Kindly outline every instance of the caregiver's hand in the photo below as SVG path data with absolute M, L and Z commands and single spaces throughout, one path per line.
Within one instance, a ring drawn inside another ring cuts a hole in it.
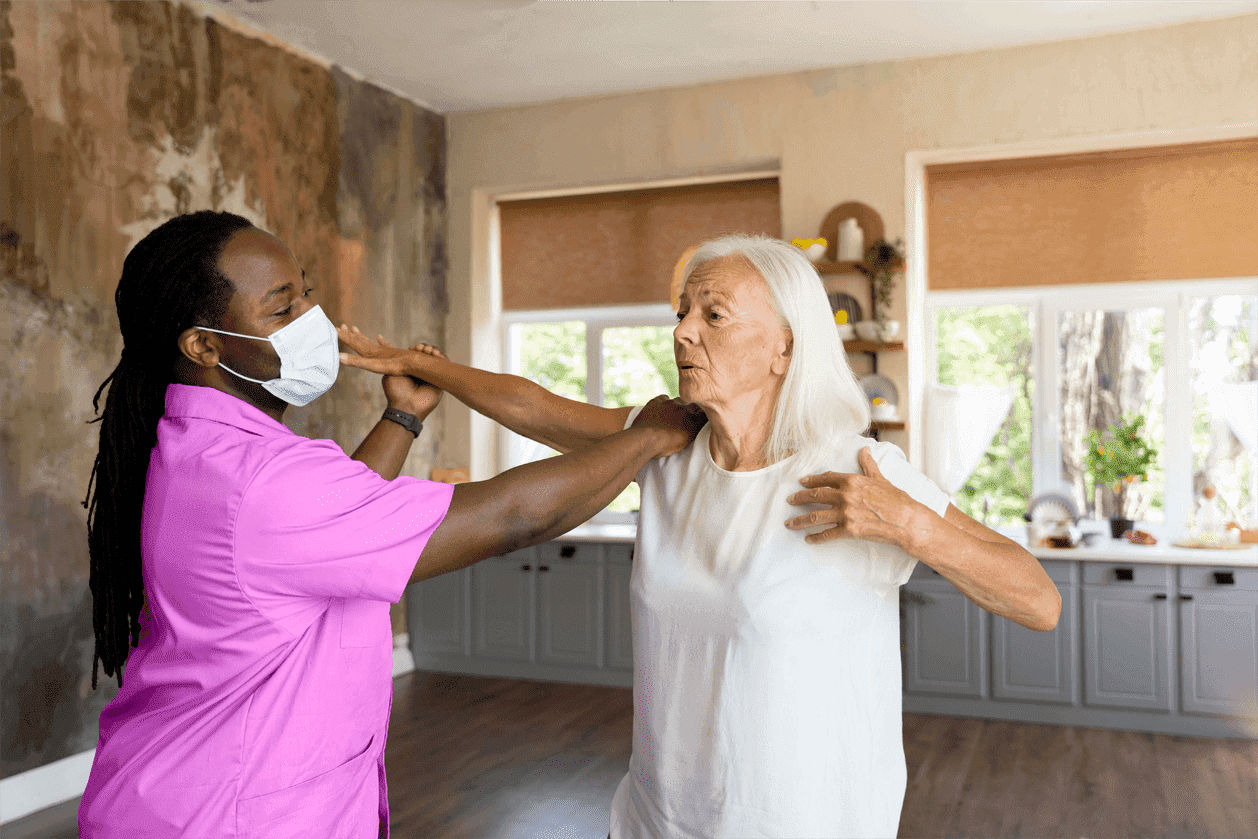
M 337 330 L 340 341 L 358 355 L 341 352 L 340 359 L 342 364 L 383 374 L 382 384 L 389 406 L 416 415 L 421 421 L 432 412 L 440 401 L 442 391 L 412 373 L 415 365 L 406 363 L 418 355 L 433 355 L 445 359 L 441 351 L 427 344 L 416 344 L 406 349 L 396 347 L 379 335 L 373 340 L 356 328 L 342 324 Z
M 637 428 L 647 427 L 659 429 L 667 433 L 662 438 L 662 445 L 656 457 L 665 457 L 678 452 L 690 445 L 699 431 L 707 423 L 707 417 L 700 408 L 692 404 L 686 404 L 677 399 L 670 399 L 664 395 L 659 395 L 645 405 L 635 418 L 632 427 Z
M 826 507 L 788 520 L 785 525 L 790 529 L 796 530 L 825 525 L 834 525 L 823 531 L 805 536 L 807 542 L 817 544 L 844 538 L 862 539 L 895 545 L 912 554 L 913 538 L 921 536 L 928 521 L 921 514 L 930 511 L 883 477 L 868 447 L 859 451 L 858 460 L 864 475 L 828 472 L 806 476 L 799 482 L 807 488 L 787 497 L 788 503 L 795 505 L 824 505 Z

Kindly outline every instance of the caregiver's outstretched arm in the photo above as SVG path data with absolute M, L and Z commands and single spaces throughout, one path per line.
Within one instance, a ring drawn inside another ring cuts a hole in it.
M 1060 593 L 1038 561 L 1020 545 L 981 524 L 950 504 L 942 518 L 883 477 L 867 447 L 857 456 L 864 474 L 823 473 L 802 478 L 803 489 L 787 498 L 789 504 L 826 506 L 786 521 L 787 528 L 802 529 L 831 524 L 829 529 L 804 537 L 810 542 L 824 542 L 840 538 L 855 538 L 890 543 L 931 566 L 980 607 L 1034 630 L 1045 631 L 1055 628 L 1061 609 Z
M 561 397 L 522 377 L 490 372 L 452 362 L 434 347 L 419 351 L 394 347 L 382 338 L 371 339 L 356 328 L 342 325 L 337 330 L 340 341 L 358 355 L 341 354 L 342 364 L 381 374 L 407 375 L 422 379 L 450 394 L 478 412 L 519 434 L 563 452 L 581 449 L 623 429 L 631 408 L 609 409 Z

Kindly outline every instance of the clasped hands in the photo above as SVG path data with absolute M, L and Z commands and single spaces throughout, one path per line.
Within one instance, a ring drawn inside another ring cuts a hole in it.
M 341 365 L 363 369 L 383 375 L 382 384 L 389 407 L 416 415 L 421 421 L 436 408 L 443 394 L 441 390 L 412 373 L 406 362 L 416 352 L 446 358 L 438 348 L 424 343 L 415 344 L 407 348 L 397 348 L 380 335 L 373 339 L 364 334 L 355 326 L 341 325 L 336 329 L 340 342 L 354 351 L 356 355 L 340 352 Z
M 787 520 L 788 529 L 799 530 L 831 524 L 827 530 L 805 535 L 806 542 L 819 544 L 843 538 L 860 539 L 891 544 L 913 553 L 914 540 L 922 535 L 921 511 L 926 509 L 882 475 L 869 449 L 865 447 L 859 452 L 858 462 L 864 474 L 827 472 L 806 476 L 799 481 L 806 489 L 793 493 L 786 501 L 795 506 L 825 505 L 821 508 Z

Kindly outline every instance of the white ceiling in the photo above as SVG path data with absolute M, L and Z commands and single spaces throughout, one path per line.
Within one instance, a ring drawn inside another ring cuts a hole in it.
M 971 52 L 1016 45 L 1063 40 L 1258 12 L 1258 0 L 833 0 L 829 2 L 723 0 L 562 2 L 541 0 L 210 0 L 211 14 L 224 13 L 443 113 L 890 60 Z

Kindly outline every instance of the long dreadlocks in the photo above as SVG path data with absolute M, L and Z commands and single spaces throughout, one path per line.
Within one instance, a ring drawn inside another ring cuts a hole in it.
M 230 213 L 203 211 L 170 219 L 141 240 L 127 255 L 114 297 L 124 344 L 120 362 L 97 390 L 92 402 L 100 427 L 99 449 L 91 474 L 84 506 L 88 509 L 90 571 L 95 639 L 92 686 L 97 687 L 97 662 L 122 685 L 124 665 L 132 647 L 138 644 L 144 595 L 141 556 L 141 518 L 147 472 L 168 385 L 172 382 L 179 334 L 194 325 L 219 325 L 236 286 L 218 268 L 222 249 L 236 232 L 252 225 L 248 220 Z M 108 392 L 102 413 L 98 403 L 107 386 Z

